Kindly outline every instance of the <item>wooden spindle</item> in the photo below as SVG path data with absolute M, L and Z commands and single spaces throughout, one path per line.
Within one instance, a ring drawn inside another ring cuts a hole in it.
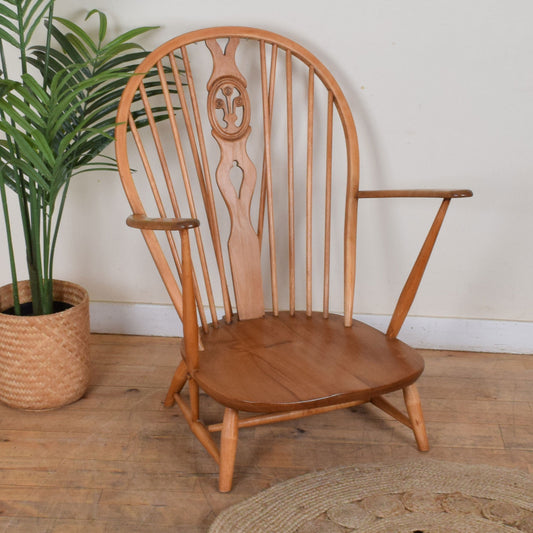
M 161 166 L 175 217 L 181 217 L 180 212 L 166 157 L 157 126 L 149 103 L 147 94 L 143 83 L 141 83 L 139 89 L 141 97 L 150 128 Z M 162 70 L 161 63 L 158 61 L 158 70 Z
M 199 361 L 198 344 L 198 331 L 196 315 L 196 309 L 193 280 L 193 269 L 189 235 L 188 230 L 181 230 L 180 235 L 182 247 L 183 269 L 182 285 L 183 289 L 183 305 L 184 349 L 185 357 L 189 371 L 191 372 L 197 369 Z
M 174 54 L 169 54 L 171 68 L 177 90 L 183 116 L 185 120 L 192 152 L 197 155 L 194 159 L 196 169 L 202 192 L 202 195 L 205 199 L 205 185 L 201 167 L 194 139 L 188 108 L 175 59 Z M 212 288 L 207 263 L 203 241 L 200 228 L 196 227 L 194 231 L 195 235 L 200 262 L 211 316 L 213 324 L 217 324 L 216 312 Z M 188 173 L 184 159 L 183 149 L 181 143 L 180 137 L 172 125 L 173 130 L 173 134 L 178 136 L 178 144 L 180 148 L 178 154 L 188 201 L 190 213 L 192 218 L 198 217 L 195 205 Z M 161 63 L 159 61 L 158 66 L 159 73 L 169 115 L 172 111 L 173 116 L 171 100 Z M 172 122 L 176 125 L 175 121 Z
M 232 313 L 229 292 L 222 251 L 218 221 L 216 213 L 213 191 L 202 124 L 191 67 L 186 47 L 180 49 L 182 55 L 192 107 L 203 168 L 203 175 L 205 176 L 206 208 L 209 226 L 212 238 L 217 265 L 221 282 L 221 286 L 225 313 L 225 321 L 230 324 Z
M 354 401 L 314 408 L 309 408 L 293 411 L 263 414 L 239 419 L 238 426 L 239 429 L 253 427 L 278 422 L 293 420 L 325 413 L 337 410 L 344 409 L 366 403 L 364 399 Z M 207 426 L 208 432 L 217 432 L 223 429 L 223 423 L 217 423 Z
M 261 78 L 262 86 L 263 117 L 264 139 L 264 143 L 266 173 L 267 206 L 269 237 L 270 259 L 272 297 L 272 306 L 274 316 L 278 316 L 279 312 L 278 299 L 277 273 L 276 260 L 275 235 L 272 185 L 271 164 L 271 139 L 270 114 L 267 83 L 265 41 L 260 41 Z
M 450 202 L 450 198 L 445 198 L 442 202 L 432 225 L 401 293 L 389 325 L 387 332 L 387 336 L 391 338 L 396 338 L 400 330 L 415 297 L 423 275 L 444 219 L 448 207 Z
M 188 172 L 184 157 L 176 118 L 169 89 L 161 62 L 159 61 L 157 66 L 168 114 L 175 146 L 177 153 L 183 180 L 186 190 L 190 212 L 193 219 L 197 217 L 191 190 Z M 195 298 L 203 329 L 207 332 L 208 330 L 207 320 L 196 275 L 193 271 L 195 294 Z M 194 229 L 197 240 L 204 278 L 206 273 L 206 263 L 201 240 L 201 235 L 198 227 Z M 179 260 L 175 259 L 177 265 Z
M 195 422 L 199 420 L 199 389 L 198 385 L 194 379 L 190 378 L 188 381 L 189 387 L 189 392 L 191 411 L 191 416 L 193 421 Z
M 204 202 L 207 197 L 205 178 L 196 141 L 194 134 L 192 122 L 180 74 L 175 53 L 172 52 L 167 55 L 170 64 L 178 96 L 183 117 L 185 124 L 195 168 L 197 175 Z
M 266 201 L 266 153 L 263 154 L 262 178 L 260 192 L 258 223 L 258 230 L 257 230 L 259 242 L 262 243 L 264 222 L 265 207 Z M 272 45 L 270 69 L 269 84 L 268 94 L 269 98 L 269 114 L 270 128 L 272 124 L 272 118 L 274 98 L 275 84 L 276 75 L 277 55 L 278 48 L 276 44 Z
M 186 383 L 188 376 L 188 372 L 186 364 L 184 360 L 182 360 L 176 369 L 174 374 L 165 399 L 164 404 L 165 407 L 172 407 L 175 402 L 174 398 L 174 394 L 179 394 Z
M 190 428 L 193 433 L 211 456 L 215 460 L 217 464 L 220 464 L 220 453 L 212 437 L 202 422 L 198 421 L 194 421 L 190 408 L 179 394 L 175 394 L 174 398 L 186 420 Z
M 130 113 L 128 122 L 133 138 L 138 150 L 153 196 L 160 216 L 162 217 L 166 217 L 165 210 L 163 204 L 150 163 L 139 133 L 132 115 Z
M 238 412 L 230 408 L 226 408 L 224 413 L 223 426 L 221 434 L 220 461 L 219 488 L 219 492 L 230 492 L 232 484 L 235 460 L 238 438 Z
M 289 230 L 289 298 L 290 299 L 289 308 L 292 317 L 295 313 L 295 234 L 294 223 L 295 215 L 294 192 L 294 147 L 293 142 L 294 138 L 293 115 L 292 65 L 292 55 L 290 51 L 286 52 L 286 90 L 287 94 L 286 98 L 287 102 L 287 141 L 288 181 L 288 208 Z
M 159 192 L 151 166 L 139 133 L 131 113 L 129 119 L 129 126 L 143 164 L 156 205 L 159 214 L 162 218 L 166 217 L 166 213 L 161 196 Z M 181 265 L 174 240 L 171 232 L 165 232 L 170 248 L 176 269 L 180 278 L 182 274 Z M 156 243 L 160 246 L 154 234 L 151 238 L 152 244 L 150 249 L 153 255 Z M 160 261 L 167 261 L 161 249 L 159 252 Z M 147 234 L 146 232 L 145 239 Z
M 306 182 L 306 312 L 307 316 L 311 316 L 312 312 L 312 197 L 313 175 L 313 145 L 314 123 L 314 67 L 309 67 L 308 92 L 308 106 L 307 129 L 307 159 Z
M 346 102 L 340 103 L 341 107 L 339 110 L 339 103 L 336 99 L 335 103 L 346 135 L 347 167 L 347 177 L 344 230 L 344 258 L 343 262 L 344 270 L 344 325 L 350 328 L 353 322 L 353 309 L 355 288 L 356 262 L 357 220 L 358 201 L 357 196 L 359 185 L 359 154 L 357 142 L 357 135 L 351 114 L 343 114 L 342 105 L 347 106 Z
M 325 230 L 324 253 L 324 282 L 323 305 L 323 316 L 327 319 L 329 312 L 330 269 L 330 249 L 331 227 L 331 190 L 332 168 L 332 159 L 333 105 L 333 93 L 328 90 L 327 126 L 326 157 L 326 179 L 325 202 Z
M 143 83 L 141 83 L 139 89 L 141 97 L 149 123 L 152 135 L 161 164 L 161 166 L 175 217 L 181 217 L 181 215 L 166 158 L 164 150 Z M 150 185 L 155 198 L 158 211 L 161 217 L 166 217 L 166 212 L 152 171 L 143 144 L 141 149 L 138 143 L 137 144 Z M 172 231 L 165 232 L 170 251 L 178 274 L 181 280 L 182 272 L 181 263 Z M 194 276 L 195 293 L 200 309 L 204 310 L 199 298 L 200 292 L 196 277 Z M 132 119 L 130 124 L 130 128 L 134 134 L 134 138 L 142 144 L 138 131 Z M 207 329 L 207 321 L 205 317 L 205 312 L 200 314 L 203 327 Z M 165 84 L 162 88 L 166 97 L 170 98 L 168 88 Z M 157 66 L 161 78 L 163 71 L 161 61 Z
M 132 116 L 130 113 L 128 123 L 131 131 L 147 176 L 151 190 L 155 200 L 159 215 L 164 219 L 166 216 L 166 211 L 163 204 L 151 166 L 139 133 Z M 182 274 L 181 263 L 172 232 L 165 232 L 172 256 L 178 275 L 181 280 Z M 193 272 L 193 284 L 195 288 L 195 297 L 199 304 L 199 311 L 203 327 L 207 330 L 207 322 L 203 308 L 201 304 L 200 293 L 196 278 Z M 161 273 L 161 261 L 167 261 L 164 255 L 160 249 L 158 253 L 159 261 L 155 260 Z M 155 241 L 158 239 L 154 236 L 150 238 L 153 243 L 150 247 L 153 256 L 155 252 Z M 180 299 L 174 297 L 175 305 Z M 176 216 L 180 216 L 178 208 Z M 162 273 L 163 279 L 168 279 L 166 277 Z M 181 315 L 181 309 L 177 311 Z M 148 102 L 146 102 L 147 107 L 149 108 Z
M 177 284 L 161 246 L 154 232 L 149 230 L 143 230 L 142 233 L 159 272 L 168 290 L 170 297 L 179 316 L 183 319 L 183 301 L 182 294 Z M 130 111 L 128 115 L 128 124 L 148 179 L 160 216 L 164 217 L 165 210 L 155 182 L 151 167 L 133 117 Z M 179 260 L 172 249 L 179 278 L 181 278 L 181 268 Z M 136 211 L 141 212 L 143 208 L 140 200 L 137 196 L 136 201 Z M 169 243 L 175 244 L 172 236 L 168 235 L 171 232 L 166 232 Z

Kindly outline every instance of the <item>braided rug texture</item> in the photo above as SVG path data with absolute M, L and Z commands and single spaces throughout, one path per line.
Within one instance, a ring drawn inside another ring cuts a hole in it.
M 349 466 L 312 473 L 281 483 L 223 511 L 210 527 L 209 533 L 341 533 L 345 532 L 382 533 L 533 533 L 533 478 L 525 472 L 482 465 L 468 465 L 428 460 L 421 460 L 395 464 Z

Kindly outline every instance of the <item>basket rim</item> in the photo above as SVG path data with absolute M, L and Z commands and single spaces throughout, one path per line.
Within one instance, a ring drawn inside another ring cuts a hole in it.
M 64 303 L 70 304 L 73 306 L 61 311 L 43 315 L 17 315 L 5 314 L 4 310 L 9 308 L 0 308 L 0 321 L 16 321 L 27 320 L 31 321 L 51 319 L 50 317 L 67 316 L 67 314 L 76 312 L 81 307 L 88 305 L 89 301 L 89 295 L 87 290 L 82 286 L 74 282 L 63 280 L 53 280 L 54 286 L 56 285 L 77 290 L 81 296 L 81 299 L 75 303 L 70 302 L 71 298 L 66 298 L 67 301 L 61 300 Z M 13 282 L 0 287 L 0 293 L 4 290 L 12 290 Z M 23 280 L 18 282 L 19 289 L 22 287 L 27 287 L 29 284 L 29 280 Z M 20 303 L 26 303 L 32 300 L 27 300 Z

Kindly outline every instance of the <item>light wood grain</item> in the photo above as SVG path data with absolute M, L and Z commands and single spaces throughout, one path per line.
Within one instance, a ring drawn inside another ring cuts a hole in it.
M 171 176 L 161 138 L 143 84 L 140 84 L 140 92 L 145 111 L 150 125 L 150 129 L 164 176 L 164 180 L 175 217 L 181 217 L 173 181 Z M 190 213 L 192 219 L 197 219 L 196 211 L 190 190 L 190 181 L 184 159 L 180 136 L 177 132 L 176 118 L 173 111 L 173 104 L 161 61 L 157 61 L 157 68 L 173 134 L 174 144 L 179 158 L 183 181 L 186 187 Z M 207 321 L 201 295 L 195 273 L 194 274 L 194 291 L 202 325 L 207 329 Z M 156 183 L 155 176 L 150 172 L 150 183 L 161 217 L 165 217 L 165 210 L 162 204 L 161 193 Z M 172 234 L 168 231 L 166 235 L 178 274 L 181 275 L 181 264 L 176 245 Z M 195 224 L 194 228 L 197 239 L 204 276 L 206 272 L 205 255 L 198 226 Z M 214 306 L 211 292 L 208 286 L 208 298 L 211 302 L 211 310 Z M 137 132 L 138 142 L 142 142 Z
M 187 381 L 188 372 L 187 367 L 185 361 L 181 361 L 176 369 L 164 402 L 165 407 L 172 407 L 175 402 L 174 398 L 174 394 L 179 393 Z
M 326 181 L 325 192 L 325 203 L 324 214 L 325 218 L 324 255 L 323 307 L 323 314 L 326 319 L 329 313 L 330 274 L 331 235 L 331 199 L 332 173 L 333 117 L 333 96 L 331 92 L 328 92 L 327 123 L 326 172 L 325 181 Z
M 406 406 L 415 436 L 418 448 L 421 451 L 429 451 L 429 446 L 428 439 L 419 395 L 415 384 L 411 384 L 403 389 L 404 397 Z
M 267 79 L 266 56 L 265 41 L 261 39 L 260 44 L 261 85 L 261 91 L 264 144 L 265 180 L 269 236 L 270 270 L 272 301 L 272 308 L 274 315 L 278 314 L 279 307 L 278 298 L 276 251 L 274 209 L 271 163 L 271 116 L 269 95 L 267 89 Z
M 293 105 L 292 70 L 292 57 L 290 51 L 286 52 L 286 88 L 287 110 L 287 155 L 288 195 L 289 253 L 289 308 L 291 315 L 294 315 L 295 309 L 295 210 L 294 187 L 294 138 Z
M 239 322 L 211 330 L 203 339 L 205 350 L 202 354 L 201 363 L 195 377 L 203 390 L 224 405 L 250 412 L 271 412 L 313 408 L 359 400 L 369 401 L 373 397 L 407 386 L 415 381 L 422 372 L 424 364 L 417 352 L 400 341 L 386 338 L 382 333 L 358 321 L 350 328 L 345 328 L 342 317 L 332 314 L 325 320 L 321 313 L 313 313 L 312 318 L 299 311 L 292 318 L 288 312 L 282 312 L 277 319 L 270 312 L 262 319 Z M 324 372 L 325 363 L 331 371 Z M 387 367 L 386 374 L 380 371 Z
M 247 152 L 246 146 L 251 130 L 249 124 L 250 105 L 246 91 L 246 82 L 235 63 L 235 51 L 240 39 L 230 39 L 224 53 L 216 40 L 207 40 L 206 43 L 213 57 L 213 73 L 208 83 L 209 101 L 208 113 L 212 127 L 212 133 L 220 148 L 220 159 L 216 173 L 217 183 L 228 208 L 232 224 L 228 247 L 233 283 L 239 316 L 242 320 L 260 317 L 264 313 L 260 250 L 257 235 L 251 224 L 250 215 L 250 207 L 256 181 L 256 169 Z M 242 182 L 237 192 L 230 178 L 230 171 L 237 166 L 242 172 Z M 221 126 L 216 113 L 215 105 L 223 106 L 225 126 Z M 242 122 L 238 125 L 234 107 L 241 107 L 243 114 Z M 222 97 L 218 98 L 221 90 Z
M 265 146 L 263 156 L 263 166 L 259 205 L 259 213 L 257 231 L 259 242 L 262 243 L 263 237 L 264 218 L 266 202 L 267 182 L 267 173 L 270 169 L 270 152 L 267 156 L 266 141 L 268 138 L 265 134 Z M 272 112 L 274 104 L 275 84 L 276 79 L 277 51 L 277 45 L 273 45 L 271 52 L 270 70 L 268 88 L 268 113 L 269 129 L 271 128 L 272 122 Z
M 183 183 L 185 188 L 188 206 L 191 217 L 198 218 L 197 210 L 192 190 L 188 167 L 185 161 L 185 156 L 181 137 L 178 132 L 178 128 L 171 99 L 170 94 L 161 63 L 158 66 L 162 88 L 164 92 L 166 105 L 179 162 Z M 172 55 L 170 62 L 174 81 L 183 111 L 189 141 L 192 151 L 196 170 L 203 197 L 206 198 L 205 184 L 194 140 L 190 118 L 185 100 L 183 88 L 175 59 Z M 200 230 L 197 226 L 194 231 L 199 256 L 201 271 L 205 284 L 209 308 L 212 318 L 211 322 L 216 326 L 217 321 L 213 291 L 208 269 L 205 248 Z M 195 296 L 203 327 L 206 329 L 206 322 L 204 309 L 197 282 L 195 282 Z M 172 204 L 177 203 L 173 188 L 169 188 Z
M 312 54 L 293 41 L 267 31 L 249 28 L 221 27 L 191 32 L 169 41 L 147 56 L 127 85 L 117 113 L 116 146 L 120 175 L 133 212 L 128 224 L 141 229 L 164 282 L 184 324 L 183 362 L 178 362 L 164 405 L 177 403 L 193 433 L 220 464 L 220 490 L 231 490 L 238 430 L 323 413 L 370 401 L 413 431 L 419 450 L 429 449 L 420 399 L 415 384 L 425 366 L 418 352 L 396 339 L 416 294 L 451 199 L 472 196 L 471 190 L 458 189 L 359 191 L 359 159 L 356 129 L 347 101 L 331 72 Z M 386 335 L 353 319 L 356 259 L 357 207 L 361 198 L 441 198 L 442 203 L 398 301 Z M 167 134 L 171 147 L 167 149 L 143 84 L 144 73 L 157 68 L 168 117 Z M 128 126 L 144 170 L 150 204 L 154 203 L 159 217 L 149 217 L 132 176 L 126 142 Z M 216 258 L 226 316 L 225 324 L 207 323 L 201 297 L 206 294 L 212 318 L 216 316 L 214 281 L 207 262 L 208 251 Z M 203 96 L 196 92 L 189 53 L 197 43 L 212 67 Z M 330 312 L 330 278 L 344 275 L 344 317 Z M 225 408 L 224 421 L 206 421 L 202 408 L 200 389 Z M 285 106 L 276 106 L 277 68 L 278 56 L 285 57 Z M 331 204 L 336 191 L 344 191 L 344 228 L 332 229 L 333 214 L 340 206 Z M 146 146 L 133 118 L 138 116 L 138 105 L 143 104 L 150 131 Z M 154 230 L 164 230 L 178 279 L 174 274 Z M 206 114 L 219 155 L 207 149 L 202 121 Z M 402 391 L 407 415 L 383 396 Z M 214 195 L 209 167 L 214 164 L 216 182 L 227 211 Z M 323 277 L 321 308 L 313 293 L 316 276 Z M 287 181 L 280 179 L 276 157 L 287 158 Z M 288 255 L 288 277 L 278 284 L 278 261 L 284 264 Z M 331 257 L 333 244 L 343 242 L 343 273 L 340 258 Z M 268 233 L 267 259 L 261 257 L 266 214 Z M 229 219 L 229 234 L 221 238 L 219 216 Z M 280 157 L 279 119 L 287 139 Z M 180 258 L 172 231 L 179 230 L 182 246 Z M 223 263 L 231 265 L 232 288 L 228 286 Z M 263 285 L 270 281 L 271 303 L 264 300 Z M 221 430 L 220 452 L 209 434 Z M 300 268 L 302 303 L 295 302 Z M 234 294 L 237 320 L 232 322 L 231 288 Z M 256 73 L 248 81 L 243 73 L 253 72 L 243 61 L 250 61 Z M 313 257 L 322 258 L 323 268 L 313 268 Z M 180 187 L 175 186 L 173 172 L 181 175 Z M 241 418 L 238 412 L 264 413 Z M 188 402 L 182 390 L 188 378 Z M 204 227 L 208 228 L 211 239 L 203 239 Z M 288 302 L 288 313 L 280 308 L 280 302 Z M 174 218 L 165 215 L 170 202 Z M 288 290 L 288 298 L 280 298 L 281 289 Z M 185 223 L 181 213 L 189 213 L 190 221 Z M 297 245 L 303 255 L 300 262 L 296 256 Z M 207 224 L 197 225 L 196 218 L 206 219 Z M 197 312 L 203 331 L 198 335 Z M 303 92 L 293 95 L 293 84 Z M 320 199 L 314 191 L 325 191 Z
M 311 316 L 312 312 L 312 274 L 313 276 L 312 267 L 313 219 L 313 213 L 312 209 L 313 203 L 313 158 L 314 128 L 314 101 L 315 85 L 314 68 L 310 68 L 308 78 L 308 94 L 307 131 L 307 156 L 306 179 L 306 278 L 306 312 L 307 316 Z
M 148 217 L 145 215 L 131 215 L 126 219 L 126 224 L 131 227 L 138 229 L 153 230 L 173 231 L 193 228 L 199 226 L 200 222 L 196 219 L 186 218 L 156 218 Z
M 184 340 L 184 348 L 183 352 L 185 361 L 190 372 L 195 371 L 199 365 L 199 357 L 198 334 L 196 315 L 196 308 L 194 296 L 193 271 L 189 234 L 187 230 L 182 230 L 180 234 L 182 246 L 183 270 L 182 276 L 184 305 L 183 316 Z
M 404 322 L 408 312 L 413 302 L 420 284 L 427 265 L 450 203 L 450 198 L 444 198 L 412 269 L 401 293 L 392 316 L 387 332 L 387 336 L 391 338 L 396 338 Z
M 452 189 L 448 190 L 434 189 L 408 189 L 404 190 L 362 190 L 357 193 L 358 198 L 450 198 L 462 198 L 471 197 L 473 194 L 471 190 L 463 189 L 458 190 Z
M 193 413 L 191 409 L 181 397 L 179 394 L 175 394 L 174 398 L 180 409 L 193 434 L 194 434 L 205 449 L 211 456 L 217 464 L 220 464 L 220 452 L 207 429 L 202 422 L 198 420 L 197 416 Z
M 248 428 L 278 422 L 293 420 L 330 412 L 336 410 L 338 410 L 356 406 L 366 402 L 359 400 L 340 404 L 330 405 L 318 408 L 293 411 L 255 416 L 248 416 L 239 420 L 238 424 L 238 428 Z M 208 426 L 208 430 L 211 432 L 223 431 L 223 423 L 218 424 L 212 424 Z
M 187 51 L 186 46 L 179 48 L 182 55 L 191 102 L 192 109 L 201 157 L 203 173 L 198 174 L 204 176 L 205 183 L 203 188 L 206 196 L 204 200 L 206 210 L 208 215 L 207 218 L 210 231 L 220 279 L 225 313 L 225 319 L 227 323 L 231 322 L 232 311 L 222 251 L 221 241 L 219 229 L 218 218 L 216 211 L 210 172 L 202 124 L 195 86 Z
M 221 457 L 219 481 L 219 489 L 221 493 L 229 492 L 232 488 L 235 460 L 238 438 L 238 411 L 230 408 L 226 408 L 224 414 L 223 425 L 221 435 Z
M 231 37 L 236 46 L 239 40 L 256 40 L 265 52 L 265 46 L 271 46 L 270 78 L 266 76 L 266 60 L 263 61 L 263 96 L 263 127 L 267 133 L 264 137 L 268 141 L 276 80 L 276 65 L 278 50 L 286 55 L 286 64 L 296 61 L 308 68 L 311 83 L 321 83 L 327 88 L 333 100 L 335 112 L 344 130 L 348 164 L 347 191 L 350 197 L 356 189 L 358 180 L 357 143 L 353 121 L 348 105 L 335 79 L 327 69 L 315 56 L 293 41 L 272 33 L 251 28 L 225 27 L 192 32 L 171 40 L 149 55 L 137 69 L 137 75 L 131 79 L 126 89 L 117 114 L 116 143 L 116 152 L 122 180 L 134 214 L 144 214 L 143 204 L 135 187 L 128 159 L 127 138 L 130 107 L 142 85 L 143 74 L 157 64 L 161 71 L 163 59 L 170 62 L 170 67 L 173 72 L 185 125 L 185 137 L 189 139 L 192 150 L 193 169 L 198 178 L 207 214 L 207 223 L 212 239 L 219 272 L 227 322 L 231 321 L 231 312 L 228 288 L 225 277 L 218 221 L 214 208 L 215 204 L 211 188 L 208 154 L 205 144 L 200 110 L 187 48 L 190 44 L 205 41 L 212 41 L 219 37 Z M 264 162 L 265 176 L 264 184 L 265 202 L 269 211 L 269 245 L 272 293 L 272 309 L 277 312 L 277 269 L 274 223 L 276 217 L 271 202 L 266 201 L 272 196 L 268 168 L 272 154 L 267 154 L 270 144 L 266 141 Z M 170 278 L 163 251 L 155 248 L 162 246 L 150 235 L 150 250 L 165 283 L 174 294 L 179 290 L 174 280 Z M 347 240 L 346 260 L 349 265 L 355 258 L 355 221 L 354 212 L 349 201 L 346 226 Z M 190 98 L 191 112 L 187 109 L 183 96 L 181 78 L 175 74 L 176 66 L 175 54 L 181 55 Z M 353 288 L 347 288 L 345 297 L 347 311 L 353 303 Z M 199 152 L 199 158 L 191 129 L 193 115 Z M 234 44 L 230 44 L 225 50 L 223 56 L 232 57 Z M 224 67 L 215 67 L 217 78 L 229 63 L 223 60 Z M 354 265 L 348 268 L 348 279 L 354 276 Z M 294 282 L 290 282 L 290 290 L 294 301 Z M 178 159 L 183 169 L 183 159 L 178 148 Z M 307 151 L 308 166 L 312 159 L 311 151 Z M 142 158 L 144 149 L 139 142 L 138 147 Z M 182 296 L 173 294 L 173 300 L 178 300 Z M 176 146 L 183 145 L 181 140 L 176 140 Z M 172 128 L 173 134 L 177 139 L 176 128 Z M 134 125 L 130 124 L 130 128 L 135 135 Z M 193 173 L 187 169 L 189 180 Z M 168 160 L 165 154 L 159 161 Z M 289 86 L 292 81 L 290 76 L 287 81 Z M 306 280 L 308 289 L 311 281 Z M 288 88 L 290 94 L 292 99 L 292 89 Z M 152 168 L 147 164 L 147 172 Z M 205 263 L 202 269 L 205 275 Z M 345 313 L 348 318 L 352 313 Z M 208 300 L 210 292 L 207 288 Z

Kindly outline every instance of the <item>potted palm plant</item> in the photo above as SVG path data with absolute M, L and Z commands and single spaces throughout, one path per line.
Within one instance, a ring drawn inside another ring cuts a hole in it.
M 152 28 L 141 26 L 107 41 L 107 18 L 98 10 L 91 10 L 86 17 L 98 17 L 98 29 L 95 39 L 80 26 L 64 18 L 54 17 L 54 0 L 2 0 L 0 11 L 0 198 L 7 237 L 7 253 L 0 250 L 0 260 L 9 264 L 12 283 L 0 289 L 0 400 L 14 407 L 36 409 L 57 407 L 79 399 L 86 390 L 89 378 L 88 342 L 89 336 L 88 296 L 84 289 L 72 283 L 53 280 L 54 254 L 70 181 L 73 176 L 89 170 L 111 170 L 116 168 L 113 160 L 100 154 L 113 139 L 115 109 L 127 79 L 146 52 L 132 40 Z M 13 233 L 15 219 L 20 224 L 24 238 L 28 280 L 21 282 L 17 271 Z M 45 26 L 44 44 L 34 45 L 32 39 L 37 28 Z M 138 127 L 147 123 L 139 111 Z M 15 210 L 7 195 L 15 193 Z M 8 64 L 15 53 L 18 57 L 16 64 Z

